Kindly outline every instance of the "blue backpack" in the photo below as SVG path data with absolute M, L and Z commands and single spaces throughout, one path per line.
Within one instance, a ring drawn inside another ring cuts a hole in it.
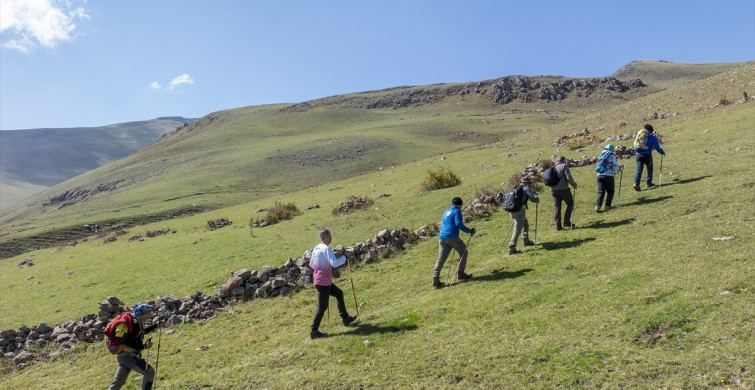
M 604 151 L 599 157 L 597 162 L 596 165 L 595 171 L 600 174 L 606 173 L 607 172 L 611 170 L 611 165 L 608 156 L 612 153 L 608 151 Z

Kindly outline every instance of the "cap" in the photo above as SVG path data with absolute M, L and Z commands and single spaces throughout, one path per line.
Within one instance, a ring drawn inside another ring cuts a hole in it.
M 604 148 L 605 150 L 614 151 L 615 148 L 614 145 L 610 144 L 607 144 Z
M 152 312 L 152 307 L 146 304 L 141 303 L 136 305 L 132 311 L 133 315 L 138 317 Z

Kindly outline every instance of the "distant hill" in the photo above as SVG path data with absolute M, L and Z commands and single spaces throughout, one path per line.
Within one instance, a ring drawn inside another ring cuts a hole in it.
M 611 77 L 621 80 L 627 80 L 640 79 L 647 83 L 652 84 L 660 88 L 666 88 L 684 82 L 696 80 L 729 70 L 745 64 L 746 63 L 715 63 L 693 64 L 679 63 L 657 60 L 637 60 L 626 65 L 614 73 Z
M 140 150 L 157 140 L 165 134 L 192 120 L 180 117 L 162 117 L 151 120 L 131 122 L 98 127 L 32 129 L 0 131 L 0 208 L 5 208 L 35 193 L 83 173 L 114 161 Z

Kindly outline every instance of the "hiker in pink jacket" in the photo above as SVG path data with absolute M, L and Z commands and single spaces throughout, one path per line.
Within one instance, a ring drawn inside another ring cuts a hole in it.
M 343 291 L 332 283 L 332 269 L 341 265 L 346 261 L 346 256 L 336 258 L 334 252 L 329 246 L 332 240 L 329 230 L 325 229 L 319 232 L 320 243 L 313 249 L 311 258 L 309 265 L 313 272 L 313 283 L 317 289 L 318 303 L 317 309 L 311 326 L 310 337 L 313 339 L 327 336 L 327 334 L 318 330 L 322 319 L 328 308 L 329 300 L 330 295 L 336 297 L 338 309 L 340 315 L 344 326 L 349 326 L 358 316 L 349 316 L 345 304 Z

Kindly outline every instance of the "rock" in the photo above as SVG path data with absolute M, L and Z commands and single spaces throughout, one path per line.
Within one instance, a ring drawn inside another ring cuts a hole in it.
M 39 323 L 35 329 L 33 330 L 35 330 L 41 334 L 52 332 L 53 328 L 46 324 L 47 323 L 41 322 L 43 323 Z

